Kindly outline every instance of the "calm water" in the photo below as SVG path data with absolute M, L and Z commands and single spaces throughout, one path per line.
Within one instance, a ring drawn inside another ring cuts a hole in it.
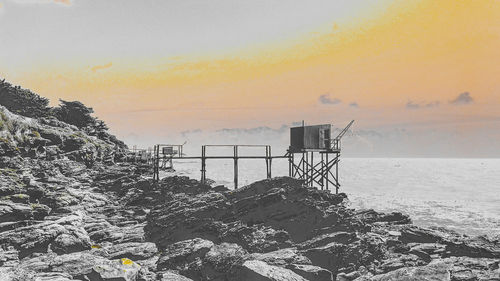
M 340 164 L 341 191 L 347 193 L 353 208 L 372 208 L 379 211 L 399 211 L 410 215 L 416 224 L 424 226 L 434 225 L 447 227 L 463 233 L 495 235 L 500 235 L 500 159 L 441 159 L 367 158 L 343 158 Z M 231 160 L 213 160 L 207 162 L 207 177 L 232 188 L 233 168 Z M 240 186 L 265 178 L 265 160 L 240 161 Z M 176 174 L 186 175 L 198 179 L 200 175 L 200 161 L 179 161 L 174 163 Z M 273 176 L 288 175 L 288 165 L 286 160 L 274 160 L 273 165 Z

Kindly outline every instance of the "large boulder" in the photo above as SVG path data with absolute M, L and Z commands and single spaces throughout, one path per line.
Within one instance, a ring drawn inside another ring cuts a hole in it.
M 301 181 L 294 179 L 284 177 L 260 181 L 236 190 L 230 194 L 229 199 L 231 203 L 231 208 L 229 211 L 231 215 L 241 221 L 251 225 L 260 223 L 278 229 L 283 229 L 289 233 L 293 241 L 300 242 L 312 237 L 316 231 L 324 227 L 331 227 L 341 223 L 346 216 L 346 210 L 340 207 L 345 198 L 344 194 L 339 195 L 308 188 L 303 186 Z M 339 209 L 334 207 L 339 205 Z
M 145 229 L 148 238 L 156 243 L 161 248 L 178 241 L 198 237 L 218 243 L 222 242 L 237 243 L 250 251 L 270 251 L 291 246 L 292 242 L 301 242 L 318 235 L 334 231 L 352 231 L 361 227 L 359 220 L 352 219 L 351 211 L 342 204 L 345 198 L 343 194 L 337 195 L 304 187 L 300 181 L 289 178 L 279 178 L 261 181 L 231 192 L 219 192 L 206 188 L 195 181 L 185 178 L 175 177 L 160 182 L 158 190 L 162 195 L 153 194 L 156 199 L 155 204 L 148 217 L 148 223 Z M 171 181 L 184 188 L 173 188 Z M 191 191 L 183 186 L 192 186 Z M 155 190 L 154 186 L 150 187 Z

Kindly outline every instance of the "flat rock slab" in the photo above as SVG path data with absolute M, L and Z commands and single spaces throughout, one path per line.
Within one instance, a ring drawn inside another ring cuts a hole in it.
M 362 277 L 355 279 L 355 281 L 418 281 L 451 281 L 451 275 L 447 265 L 440 263 L 426 266 L 414 267 L 407 267 L 395 270 L 381 275 L 377 275 L 370 278 Z
M 311 264 L 311 261 L 306 257 L 301 254 L 297 249 L 293 248 L 287 248 L 265 253 L 254 253 L 250 254 L 248 260 L 256 260 L 263 261 L 271 265 L 284 266 L 291 264 Z
M 289 269 L 308 280 L 321 281 L 332 281 L 333 277 L 332 272 L 323 268 L 316 266 L 312 265 L 294 264 L 287 267 L 287 269 Z
M 291 270 L 276 266 L 270 265 L 265 262 L 256 260 L 250 260 L 243 263 L 241 267 L 240 271 L 237 275 L 233 280 L 247 281 L 308 281 L 304 278 Z
M 109 254 L 110 258 L 114 259 L 123 258 L 128 258 L 132 260 L 142 260 L 150 258 L 158 252 L 158 250 L 155 244 L 150 242 L 146 242 L 142 243 L 138 242 L 131 242 L 127 243 L 116 244 L 107 249 Z

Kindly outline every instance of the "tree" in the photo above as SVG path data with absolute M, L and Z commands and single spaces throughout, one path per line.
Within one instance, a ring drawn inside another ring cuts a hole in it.
M 64 122 L 75 126 L 86 131 L 89 130 L 94 129 L 98 122 L 98 120 L 90 114 L 94 113 L 92 108 L 86 106 L 82 103 L 78 101 L 65 101 L 60 98 L 60 106 L 52 109 L 52 112 L 55 117 Z

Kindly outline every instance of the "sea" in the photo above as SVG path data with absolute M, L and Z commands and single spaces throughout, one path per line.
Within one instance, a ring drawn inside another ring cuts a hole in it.
M 500 159 L 402 158 L 342 158 L 339 165 L 340 191 L 348 195 L 350 207 L 358 209 L 370 208 L 377 211 L 388 212 L 396 211 L 409 215 L 416 225 L 445 227 L 467 235 L 486 235 L 492 237 L 500 235 Z M 207 178 L 233 189 L 233 160 L 207 160 Z M 266 178 L 265 160 L 239 160 L 239 186 L 243 186 Z M 174 161 L 175 174 L 200 179 L 200 161 L 186 160 Z M 273 164 L 272 177 L 288 176 L 288 163 L 286 159 L 274 159 Z M 162 172 L 161 176 L 166 176 L 173 173 Z

